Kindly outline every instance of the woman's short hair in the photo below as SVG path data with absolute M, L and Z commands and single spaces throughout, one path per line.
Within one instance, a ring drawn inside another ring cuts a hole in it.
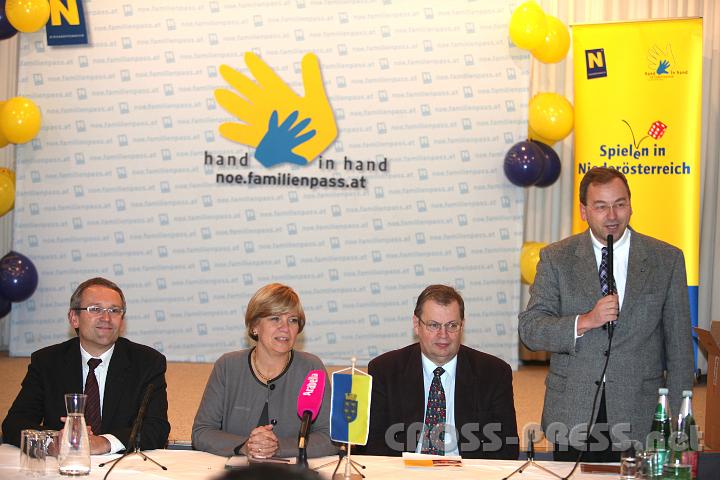
M 277 314 L 286 313 L 295 313 L 298 317 L 299 332 L 302 332 L 305 324 L 305 316 L 303 308 L 298 295 L 292 288 L 282 284 L 274 283 L 263 286 L 255 293 L 248 304 L 245 316 L 245 322 L 248 336 L 257 342 L 258 336 L 252 332 L 261 318 Z

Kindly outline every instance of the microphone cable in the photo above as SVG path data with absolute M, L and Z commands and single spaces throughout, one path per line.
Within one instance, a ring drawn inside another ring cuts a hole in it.
M 619 317 L 619 311 L 615 321 L 607 322 L 608 342 L 608 347 L 605 354 L 606 358 L 599 382 L 598 382 L 592 405 L 590 417 L 589 426 L 585 443 L 585 449 L 581 450 L 575 463 L 571 471 L 563 480 L 567 480 L 573 475 L 582 459 L 583 453 L 589 449 L 590 443 L 590 439 L 597 417 L 595 414 L 595 409 L 600 391 L 601 387 L 604 389 L 606 377 L 605 377 L 609 362 L 614 332 L 615 323 Z M 607 255 L 608 295 L 616 294 L 614 274 L 613 241 L 613 236 L 609 234 L 606 241 L 607 249 Z M 612 440 L 610 437 L 610 432 L 608 432 L 608 440 L 610 440 L 612 447 Z
M 596 417 L 595 410 L 601 387 L 604 388 L 605 382 L 605 377 L 610 357 L 613 338 L 613 332 L 611 329 L 608 333 L 609 339 L 605 363 L 601 375 L 601 380 L 598 382 L 592 405 L 588 430 L 585 445 L 585 449 L 581 450 L 575 463 L 571 471 L 561 480 L 569 480 L 576 470 L 582 459 L 583 454 L 589 446 L 589 442 L 593 427 L 595 426 Z

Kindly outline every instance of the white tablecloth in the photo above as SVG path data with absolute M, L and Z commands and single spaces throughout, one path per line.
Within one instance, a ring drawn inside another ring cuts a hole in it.
M 155 480 L 165 479 L 180 480 L 184 479 L 203 480 L 213 479 L 223 473 L 226 458 L 203 452 L 184 450 L 153 450 L 144 452 L 153 459 L 166 466 L 168 470 L 164 471 L 149 461 L 143 461 L 139 455 L 132 455 L 122 461 L 111 473 L 108 480 L 130 479 Z M 354 460 L 366 466 L 362 471 L 368 480 L 397 480 L 411 477 L 415 480 L 435 480 L 439 478 L 500 480 L 521 465 L 521 461 L 475 460 L 464 460 L 464 466 L 459 468 L 442 467 L 428 468 L 405 468 L 400 457 L 352 456 Z M 28 480 L 28 476 L 18 470 L 19 449 L 10 445 L 0 445 L 0 480 Z M 99 464 L 115 458 L 120 455 L 92 456 L 92 468 L 88 480 L 101 480 L 110 466 L 99 468 Z M 555 479 L 550 475 L 537 468 L 531 467 L 512 478 L 519 480 L 534 480 Z M 549 462 L 538 462 L 542 465 L 561 475 L 567 475 L 572 465 L 567 463 Z M 615 479 L 618 475 L 591 475 L 581 474 L 579 467 L 572 479 L 593 480 L 604 480 Z M 334 460 L 330 457 L 309 460 L 311 468 Z M 335 465 L 320 469 L 321 478 L 330 479 Z M 42 479 L 69 479 L 56 472 L 48 472 Z

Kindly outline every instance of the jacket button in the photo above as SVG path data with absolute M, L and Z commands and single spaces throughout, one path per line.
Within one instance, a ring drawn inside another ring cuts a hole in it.
M 270 384 L 269 387 L 270 390 L 274 390 L 275 388 L 275 384 Z
M 600 385 L 600 381 L 595 380 L 597 381 L 594 382 L 596 386 L 599 386 Z
M 604 351 L 604 356 L 608 357 L 607 356 L 609 355 L 609 351 L 607 350 Z
M 277 420 L 275 419 L 273 419 L 269 422 L 273 425 L 276 425 L 277 424 Z

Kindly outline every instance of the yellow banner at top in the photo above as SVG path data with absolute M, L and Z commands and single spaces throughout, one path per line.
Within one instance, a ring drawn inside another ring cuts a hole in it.
M 574 199 L 578 199 L 580 181 L 587 170 L 595 166 L 615 167 L 625 174 L 631 187 L 633 212 L 630 225 L 639 232 L 661 239 L 682 249 L 685 255 L 689 286 L 698 286 L 699 250 L 701 119 L 702 74 L 702 18 L 680 19 L 573 26 L 575 139 L 575 180 Z M 578 202 L 573 213 L 573 232 L 579 232 L 588 227 L 580 218 Z

